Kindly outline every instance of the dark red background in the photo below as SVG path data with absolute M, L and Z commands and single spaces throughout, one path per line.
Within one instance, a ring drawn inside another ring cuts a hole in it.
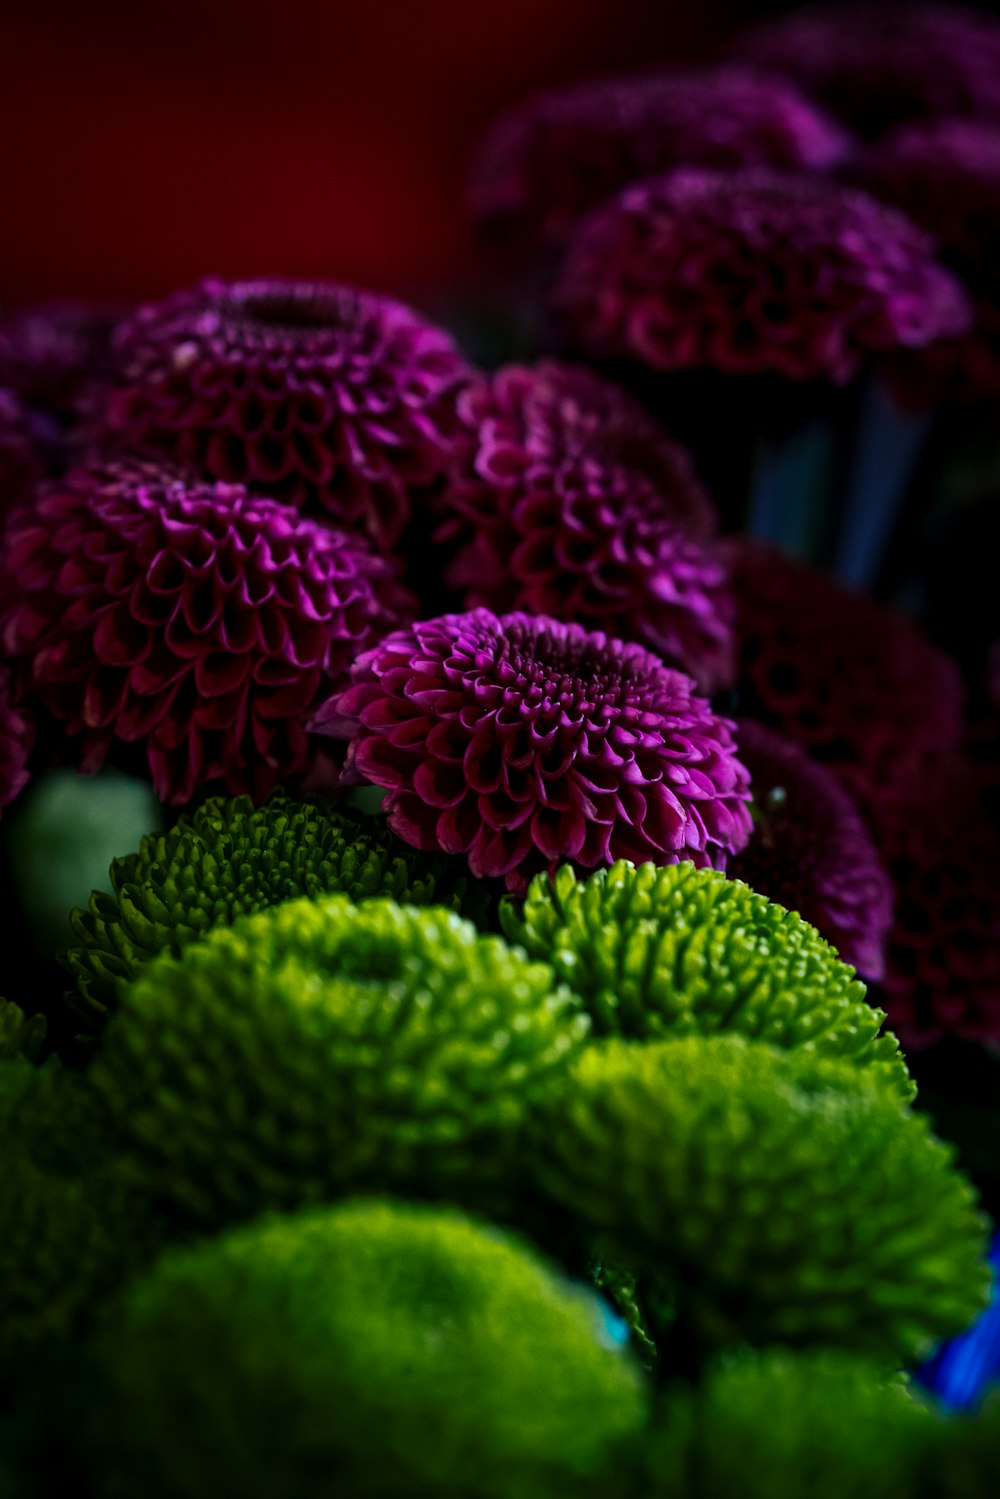
M 733 24 L 755 7 L 750 0 L 333 0 L 86 0 L 36 5 L 7 2 L 0 53 L 0 121 L 6 156 L 0 295 L 7 303 L 78 292 L 116 300 L 156 294 L 209 271 L 227 274 L 274 272 L 331 276 L 419 297 L 465 274 L 469 246 L 462 214 L 462 184 L 470 147 L 493 113 L 531 88 L 658 60 L 708 56 Z

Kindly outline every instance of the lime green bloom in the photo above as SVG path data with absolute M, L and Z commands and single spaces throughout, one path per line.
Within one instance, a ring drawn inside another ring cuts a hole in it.
M 30 1062 L 35 1059 L 44 1041 L 47 1027 L 44 1017 L 37 1015 L 28 1019 L 18 1005 L 0 998 L 0 1060 L 21 1056 Z

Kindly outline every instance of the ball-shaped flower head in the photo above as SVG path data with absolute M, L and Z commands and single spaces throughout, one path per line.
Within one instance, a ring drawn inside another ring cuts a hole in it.
M 754 800 L 754 830 L 748 845 L 730 864 L 729 873 L 778 904 L 799 913 L 867 980 L 879 980 L 885 972 L 885 944 L 892 917 L 892 886 L 855 803 L 829 770 L 815 762 L 791 740 L 746 718 L 738 723 L 739 755 L 750 771 Z
M 323 513 L 388 545 L 397 539 L 410 513 L 411 496 L 437 481 L 448 467 L 456 389 L 471 371 L 448 334 L 394 300 L 332 283 L 230 282 L 207 280 L 162 302 L 142 307 L 117 329 L 112 350 L 118 374 L 102 420 L 104 440 L 161 453 L 225 481 L 242 483 L 301 508 Z
M 127 1149 L 166 1197 L 201 1221 L 224 1221 L 361 1189 L 488 1194 L 510 1171 L 509 1151 L 527 1111 L 552 1072 L 563 1070 L 590 1030 L 577 999 L 555 982 L 550 967 L 535 963 L 442 908 L 412 908 L 377 899 L 356 907 L 341 896 L 291 902 L 210 932 L 176 959 L 161 954 L 127 989 L 85 1076 Z
M 44 465 L 40 449 L 38 425 L 15 391 L 0 385 L 0 520 L 20 503 L 30 498 L 36 485 L 44 475 Z
M 1000 26 L 994 18 L 958 5 L 916 4 L 904 2 L 874 7 L 863 3 L 822 5 L 770 22 L 739 40 L 740 58 L 787 75 L 840 118 L 864 135 L 876 137 L 897 121 L 965 117 L 1000 121 Z
M 220 1494 L 315 1499 L 338 1492 L 382 1498 L 475 1495 L 477 1499 L 546 1499 L 620 1492 L 616 1469 L 644 1425 L 648 1401 L 637 1368 L 604 1338 L 597 1303 L 518 1241 L 455 1213 L 378 1200 L 312 1210 L 247 1226 L 190 1250 L 166 1256 L 129 1294 L 98 1348 L 106 1381 L 107 1465 L 122 1476 L 130 1469 L 149 1499 L 213 1499 Z
M 954 747 L 963 736 L 964 689 L 957 665 L 905 618 L 840 585 L 822 573 L 759 543 L 741 539 L 731 546 L 732 584 L 737 604 L 739 695 L 742 713 L 765 721 L 837 773 L 872 769 L 912 746 Z
M 29 781 L 29 759 L 35 740 L 34 726 L 24 707 L 15 702 L 12 674 L 7 665 L 0 665 L 0 812 L 17 797 Z
M 971 320 L 965 294 L 955 277 L 935 261 L 930 238 L 897 212 L 864 193 L 831 180 L 762 170 L 720 171 L 690 169 L 633 184 L 581 221 L 554 294 L 554 305 L 573 343 L 590 355 L 619 357 L 662 371 L 711 369 L 730 375 L 777 374 L 794 381 L 848 382 L 871 359 L 965 333 Z
M 730 1499 L 737 1493 L 748 1499 L 843 1499 L 844 1494 L 864 1494 L 867 1499 L 918 1499 L 920 1471 L 946 1439 L 946 1422 L 898 1377 L 892 1378 L 879 1364 L 839 1351 L 794 1352 L 781 1349 L 731 1358 L 718 1364 L 697 1388 L 677 1385 L 666 1392 L 660 1417 L 647 1445 L 648 1499 Z
M 109 308 L 81 302 L 58 302 L 20 310 L 5 317 L 0 324 L 0 384 L 11 387 L 31 407 L 51 414 L 65 424 L 78 417 L 80 397 L 89 380 L 106 373 L 110 339 L 117 317 Z
M 715 516 L 686 451 L 670 441 L 643 408 L 611 384 L 581 368 L 546 361 L 535 368 L 511 366 L 471 382 L 458 401 L 465 436 L 455 476 L 440 504 L 446 518 L 437 535 L 459 549 L 447 576 L 464 594 L 465 606 L 544 614 L 640 642 L 696 679 L 706 692 L 728 684 L 732 671 L 731 607 L 723 561 L 713 544 Z
M 507 898 L 500 909 L 504 931 L 534 959 L 550 964 L 559 979 L 578 994 L 591 1017 L 595 1035 L 615 1035 L 643 1041 L 666 1037 L 729 1032 L 818 1056 L 842 1058 L 879 1076 L 904 1099 L 914 1093 L 895 1036 L 878 1034 L 885 1014 L 866 1003 L 864 987 L 808 922 L 733 879 L 686 863 L 660 868 L 619 863 L 579 881 L 570 867 L 534 880 L 522 905 Z
M 587 1048 L 535 1112 L 525 1149 L 538 1189 L 618 1260 L 667 1278 L 677 1291 L 677 1312 L 691 1337 L 706 1347 L 744 1342 L 839 1345 L 894 1360 L 922 1356 L 934 1341 L 961 1329 L 985 1303 L 990 1275 L 984 1259 L 986 1220 L 976 1211 L 972 1188 L 952 1166 L 952 1152 L 929 1133 L 926 1117 L 905 1111 L 890 1091 L 861 1076 L 853 1066 L 730 1036 L 695 1036 L 644 1044 L 612 1041 Z
M 230 792 L 263 796 L 277 784 L 307 772 L 314 758 L 302 722 L 314 704 L 342 681 L 348 664 L 406 612 L 410 602 L 387 562 L 371 554 L 363 540 L 304 517 L 274 500 L 252 497 L 239 486 L 201 483 L 168 469 L 127 463 L 83 468 L 48 486 L 37 502 L 12 516 L 3 538 L 7 596 L 3 619 L 3 646 L 19 661 L 27 695 L 35 697 L 78 739 L 84 769 L 99 767 L 115 744 L 141 744 L 155 788 L 164 802 L 185 803 L 205 784 L 220 783 Z
M 888 760 L 880 777 L 859 780 L 859 801 L 874 841 L 895 886 L 895 914 L 888 941 L 887 970 L 879 992 L 893 1024 L 908 1047 L 926 1046 L 949 1034 L 993 1045 L 1000 1043 L 1000 832 L 987 800 L 988 777 L 962 752 L 913 752 Z
M 382 818 L 362 816 L 326 800 L 293 800 L 279 794 L 257 809 L 248 798 L 210 798 L 189 814 L 182 814 L 168 832 L 144 836 L 138 852 L 113 861 L 110 871 L 111 891 L 93 891 L 87 909 L 70 912 L 70 924 L 77 941 L 62 957 L 77 983 L 76 1014 L 93 1031 L 117 1005 L 117 991 L 161 951 L 178 955 L 182 947 L 214 928 L 294 898 L 344 894 L 354 902 L 379 895 L 412 905 L 445 905 L 478 922 L 487 920 L 492 903 L 489 893 L 470 879 L 458 861 L 413 850 L 391 835 Z
M 356 663 L 351 686 L 320 708 L 314 727 L 350 741 L 345 771 L 386 789 L 389 826 L 409 844 L 466 856 L 474 877 L 504 877 L 509 890 L 523 893 L 534 874 L 570 861 L 585 870 L 624 857 L 669 864 L 684 858 L 699 864 L 721 864 L 750 837 L 748 776 L 735 755 L 732 727 L 695 694 L 693 682 L 641 647 L 549 619 L 514 613 L 500 617 L 482 609 L 416 624 L 393 634 Z
M 828 169 L 844 158 L 848 141 L 842 129 L 785 79 L 733 67 L 694 72 L 662 70 L 589 82 L 533 95 L 503 114 L 490 129 L 474 165 L 470 195 L 473 214 L 485 234 L 521 245 L 559 246 L 578 219 L 589 209 L 633 181 L 685 165 L 717 167 L 757 166 Z

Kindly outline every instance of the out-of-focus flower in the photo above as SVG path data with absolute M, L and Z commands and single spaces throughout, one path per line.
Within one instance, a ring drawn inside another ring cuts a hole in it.
M 34 727 L 28 714 L 14 702 L 12 676 L 9 666 L 3 665 L 0 669 L 0 809 L 12 802 L 26 786 L 29 780 L 28 761 L 34 742 Z
M 341 681 L 356 654 L 408 613 L 409 600 L 387 562 L 372 555 L 362 540 L 314 521 L 273 500 L 251 497 L 241 486 L 201 483 L 152 465 L 127 463 L 81 469 L 46 487 L 37 502 L 11 515 L 4 537 L 4 648 L 16 661 L 25 700 L 36 696 L 79 742 L 83 768 L 97 769 L 115 742 L 142 743 L 154 786 L 165 802 L 184 803 L 206 783 L 262 796 L 280 782 L 306 772 L 312 760 L 302 719 Z
M 300 508 L 324 512 L 391 545 L 409 517 L 411 497 L 439 479 L 448 465 L 456 389 L 470 370 L 450 336 L 395 300 L 335 284 L 206 281 L 165 301 L 143 307 L 118 328 L 113 348 L 117 376 L 99 424 L 104 441 L 163 454 L 221 480 L 241 482 Z
M 413 846 L 464 855 L 476 877 L 503 877 L 511 891 L 523 892 L 533 875 L 569 861 L 586 870 L 624 858 L 661 864 L 687 859 L 699 865 L 719 865 L 746 843 L 750 830 L 748 777 L 735 752 L 732 727 L 695 694 L 692 681 L 641 647 L 550 619 L 515 613 L 500 617 L 482 609 L 423 622 L 393 634 L 357 662 L 350 686 L 319 709 L 313 727 L 351 741 L 345 773 L 388 789 L 385 805 L 392 829 Z
M 0 519 L 19 502 L 29 497 L 44 472 L 44 466 L 39 448 L 37 424 L 14 390 L 0 387 Z
M 64 421 L 72 421 L 79 413 L 78 404 L 84 387 L 91 379 L 106 373 L 110 340 L 117 316 L 108 309 L 85 303 L 66 302 L 40 306 L 11 314 L 0 323 L 0 384 L 9 386 L 30 405 Z
M 715 516 L 686 451 L 670 441 L 644 409 L 618 389 L 582 368 L 548 362 L 533 368 L 511 366 L 472 382 L 458 404 L 466 434 L 460 467 L 441 504 L 446 519 L 438 538 L 459 547 L 448 580 L 463 591 L 466 605 L 545 614 L 640 642 L 693 676 L 707 692 L 728 684 L 732 674 L 731 607 L 722 557 L 714 546 Z

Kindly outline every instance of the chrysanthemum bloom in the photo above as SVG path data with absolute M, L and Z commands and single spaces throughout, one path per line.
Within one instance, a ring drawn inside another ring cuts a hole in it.
M 78 415 L 78 401 L 87 380 L 106 371 L 109 342 L 116 318 L 108 309 L 84 303 L 54 303 L 11 314 L 0 323 L 0 384 L 11 387 L 30 405 L 68 422 Z
M 533 881 L 522 906 L 508 897 L 501 905 L 501 921 L 508 938 L 538 960 L 550 963 L 558 978 L 580 996 L 598 1034 L 647 1041 L 673 1035 L 727 1033 L 742 1035 L 782 1048 L 842 1059 L 880 1078 L 902 1098 L 911 1098 L 914 1091 L 895 1036 L 878 1034 L 886 1014 L 870 1005 L 854 973 L 801 915 L 777 905 L 738 880 L 684 863 L 662 868 L 619 863 L 579 881 L 568 866 Z
M 103 415 L 103 436 L 108 442 L 159 452 L 221 480 L 241 482 L 300 508 L 323 512 L 388 544 L 397 538 L 409 515 L 411 495 L 436 481 L 447 467 L 456 390 L 470 370 L 450 337 L 399 302 L 339 285 L 206 280 L 197 287 L 140 309 L 118 329 L 112 350 L 118 374 Z
M 409 601 L 386 562 L 371 555 L 364 541 L 306 518 L 274 500 L 251 497 L 240 486 L 200 483 L 145 464 L 86 467 L 47 487 L 38 502 L 12 516 L 3 541 L 7 594 L 3 646 L 18 662 L 24 687 L 78 738 L 83 768 L 98 768 L 115 742 L 142 743 L 156 792 L 167 802 L 184 803 L 205 783 L 220 782 L 227 790 L 263 796 L 279 782 L 308 771 L 312 758 L 302 718 L 340 682 L 355 655 L 405 614 Z
M 746 843 L 750 832 L 748 775 L 736 757 L 732 726 L 694 693 L 694 684 L 641 647 L 546 618 L 516 613 L 498 617 L 482 609 L 427 621 L 394 633 L 357 662 L 350 687 L 331 698 L 313 722 L 319 730 L 351 741 L 344 773 L 386 788 L 390 828 L 416 847 L 464 855 L 476 877 L 505 878 L 508 890 L 523 893 L 533 875 L 568 861 L 585 870 L 620 858 L 719 865 Z
M 974 1189 L 952 1166 L 952 1151 L 931 1135 L 927 1117 L 904 1110 L 895 1096 L 850 1065 L 731 1036 L 692 1036 L 639 1045 L 615 1040 L 584 1049 L 532 1116 L 522 1159 L 567 1224 L 620 1260 L 654 1276 L 672 1290 L 680 1330 L 705 1350 L 745 1343 L 843 1346 L 893 1361 L 923 1356 L 933 1343 L 965 1326 L 987 1299 L 986 1220 L 976 1209 Z
M 895 916 L 889 937 L 886 974 L 880 990 L 892 1024 L 908 1047 L 925 1046 L 948 1034 L 994 1045 L 1000 1044 L 1000 832 L 988 806 L 976 764 L 958 752 L 913 751 L 887 759 L 881 776 L 860 781 L 861 805 L 875 843 L 895 885 Z
M 600 80 L 533 95 L 507 112 L 494 123 L 475 162 L 470 194 L 473 213 L 485 233 L 521 242 L 559 245 L 582 214 L 632 181 L 683 166 L 761 166 L 827 169 L 844 158 L 848 141 L 843 131 L 787 80 L 734 67 L 697 72 L 661 70 Z
M 902 0 L 894 5 L 832 4 L 797 13 L 767 24 L 740 39 L 739 57 L 788 75 L 843 120 L 865 135 L 877 136 L 897 121 L 968 116 L 1000 122 L 1000 26 L 994 18 L 959 6 L 914 4 Z
M 39 446 L 37 424 L 16 393 L 11 389 L 0 387 L 0 519 L 19 502 L 28 498 L 45 471 Z
M 868 981 L 882 978 L 885 967 L 885 943 L 892 917 L 892 886 L 854 802 L 832 774 L 789 739 L 746 718 L 738 723 L 739 754 L 750 772 L 754 798 L 754 830 L 748 845 L 730 864 L 729 873 L 790 910 L 796 911 L 831 943 L 845 962 L 854 966 Z
M 466 916 L 483 918 L 490 902 L 485 888 L 473 883 L 454 860 L 413 850 L 390 834 L 382 818 L 363 816 L 328 801 L 292 800 L 279 794 L 257 809 L 248 798 L 209 798 L 190 814 L 182 814 L 166 833 L 144 836 L 138 852 L 112 861 L 109 890 L 93 891 L 87 910 L 74 910 L 68 919 L 77 943 L 64 954 L 63 963 L 74 974 L 79 992 L 74 1007 L 86 1029 L 97 1029 L 116 1005 L 116 992 L 162 950 L 174 954 L 212 929 L 293 898 L 342 893 L 355 901 L 380 895 L 413 905 L 451 906 Z
M 958 745 L 963 735 L 964 690 L 957 665 L 906 619 L 862 595 L 846 590 L 821 572 L 752 541 L 740 540 L 731 546 L 732 580 L 737 602 L 740 710 L 771 725 L 838 773 L 871 770 L 911 746 L 945 747 Z
M 792 380 L 846 383 L 872 357 L 966 332 L 970 315 L 964 292 L 952 274 L 935 262 L 930 238 L 896 211 L 857 190 L 826 179 L 760 170 L 736 171 L 685 170 L 632 185 L 583 220 L 574 239 L 553 300 L 571 338 L 592 355 L 621 356 L 662 371 L 710 368 L 729 374 L 777 373 Z
M 917 223 L 933 233 L 941 249 L 942 260 L 960 276 L 972 300 L 974 323 L 964 338 L 932 346 L 913 366 L 909 386 L 947 389 L 946 375 L 950 372 L 958 393 L 980 398 L 1000 395 L 1000 310 L 996 288 L 1000 258 L 1000 119 L 994 125 L 956 119 L 903 127 L 879 143 L 857 164 L 861 181 L 875 193 L 901 208 Z
M 686 451 L 672 442 L 636 401 L 585 369 L 546 361 L 534 369 L 515 365 L 471 382 L 458 403 L 465 434 L 456 475 L 440 503 L 446 518 L 438 538 L 459 547 L 447 580 L 465 591 L 465 605 L 544 614 L 640 642 L 696 679 L 706 692 L 728 684 L 733 671 L 731 614 L 724 562 L 714 547 L 715 515 Z
M 24 709 L 15 703 L 10 668 L 0 665 L 0 811 L 17 797 L 29 781 L 28 763 L 35 736 L 33 723 Z

